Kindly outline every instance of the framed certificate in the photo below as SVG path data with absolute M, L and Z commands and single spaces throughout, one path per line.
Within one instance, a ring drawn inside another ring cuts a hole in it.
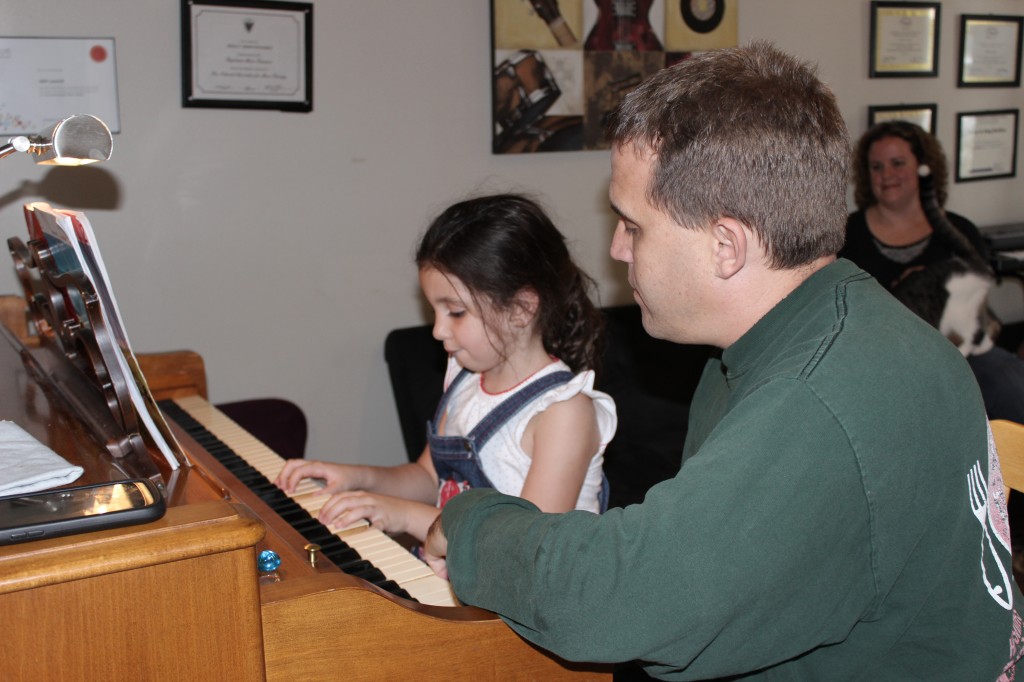
M 960 49 L 958 87 L 1019 87 L 1021 82 L 1021 39 L 1024 16 L 971 15 L 963 14 L 960 23 Z
M 0 81 L 3 93 L 0 120 L 0 135 L 7 136 L 40 134 L 71 113 L 91 114 L 101 119 L 113 133 L 120 133 L 119 109 L 115 60 L 115 42 L 113 38 L 37 38 L 0 36 Z
M 1017 136 L 1019 109 L 995 111 L 967 112 L 958 113 L 957 141 L 956 182 L 1016 177 Z
M 274 109 L 286 111 L 307 112 L 312 111 L 312 36 L 313 4 L 309 3 L 262 0 L 181 0 L 183 107 Z
M 926 104 L 873 105 L 868 107 L 868 124 L 870 128 L 879 123 L 892 120 L 903 120 L 916 124 L 931 134 L 935 133 L 934 127 L 937 113 L 937 104 Z
M 873 0 L 870 6 L 870 59 L 869 74 L 870 78 L 893 77 L 936 77 L 938 73 L 938 52 L 940 16 L 940 4 L 936 2 L 900 2 Z

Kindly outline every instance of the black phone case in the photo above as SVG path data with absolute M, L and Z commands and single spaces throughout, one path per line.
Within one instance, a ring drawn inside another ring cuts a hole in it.
M 128 481 L 119 481 L 47 490 L 32 493 L 0 497 L 0 501 L 10 499 L 37 498 L 41 500 L 71 491 L 85 490 L 105 487 L 113 483 L 140 483 L 147 487 L 153 499 L 152 503 L 145 506 L 90 515 L 60 516 L 61 512 L 54 512 L 53 518 L 41 522 L 7 527 L 4 519 L 0 519 L 0 545 L 7 545 L 30 541 L 139 524 L 154 521 L 162 517 L 167 509 L 164 497 L 153 483 L 146 479 L 132 479 Z

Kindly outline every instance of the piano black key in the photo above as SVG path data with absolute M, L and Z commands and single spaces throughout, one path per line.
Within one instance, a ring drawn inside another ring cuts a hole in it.
M 307 511 L 297 506 L 294 508 L 285 508 L 277 513 L 294 528 L 301 533 L 304 531 L 299 530 L 299 524 L 306 524 L 310 522 L 320 525 L 320 523 L 311 517 Z
M 363 561 L 365 565 L 356 570 L 349 570 L 345 572 L 368 582 L 379 586 L 383 583 L 387 582 L 387 580 L 381 571 L 375 567 L 368 561 Z
M 344 571 L 348 573 L 347 568 L 352 566 L 363 560 L 356 551 L 349 547 L 337 547 L 329 550 L 324 553 L 332 562 Z
M 165 415 L 174 420 L 192 438 L 227 468 L 230 472 L 281 516 L 287 515 L 296 521 L 288 521 L 304 538 L 321 545 L 321 553 L 344 572 L 367 581 L 388 592 L 404 598 L 414 600 L 400 585 L 386 578 L 382 572 L 361 556 L 298 505 L 282 491 L 184 410 L 171 400 L 166 400 L 159 403 Z
M 300 508 L 283 516 L 290 526 L 309 541 L 318 544 L 323 544 L 322 539 L 324 542 L 337 537 L 332 534 L 316 519 L 310 516 L 306 510 Z

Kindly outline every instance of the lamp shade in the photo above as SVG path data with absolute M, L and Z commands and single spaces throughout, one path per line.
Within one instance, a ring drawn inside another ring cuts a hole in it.
M 106 124 L 97 117 L 84 114 L 74 114 L 59 121 L 49 130 L 40 136 L 40 141 L 33 150 L 39 157 L 37 163 L 43 165 L 80 165 L 109 160 L 112 150 L 112 135 Z

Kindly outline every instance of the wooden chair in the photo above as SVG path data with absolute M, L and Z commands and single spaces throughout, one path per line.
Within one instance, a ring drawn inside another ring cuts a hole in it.
M 1006 491 L 1007 500 L 1011 489 L 1024 493 L 1024 425 L 1006 420 L 992 420 L 990 423 L 999 458 L 1000 466 Z
M 1006 420 L 992 420 L 990 424 L 998 454 L 1010 519 L 1011 537 L 1014 541 L 1011 552 L 1014 577 L 1018 585 L 1024 591 L 1024 552 L 1019 546 L 1021 532 L 1019 527 L 1024 521 L 1021 517 L 1021 505 L 1024 501 L 1020 498 L 1024 490 L 1024 425 Z M 1011 490 L 1016 491 L 1011 500 Z M 1014 534 L 1014 527 L 1019 529 Z

